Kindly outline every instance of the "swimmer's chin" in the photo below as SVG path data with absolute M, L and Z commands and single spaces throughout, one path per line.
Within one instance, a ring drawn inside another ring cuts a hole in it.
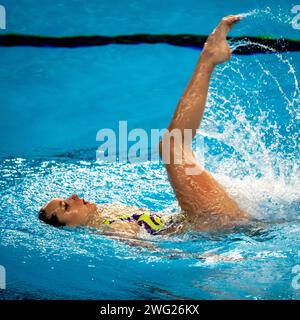
M 89 211 L 90 214 L 93 214 L 97 211 L 98 207 L 96 203 L 91 202 L 87 204 L 87 205 L 90 210 Z

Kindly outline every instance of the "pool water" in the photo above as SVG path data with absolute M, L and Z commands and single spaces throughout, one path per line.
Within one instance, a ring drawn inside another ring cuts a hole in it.
M 192 73 L 200 51 L 189 48 L 158 45 L 116 45 L 75 49 L 33 48 L 1 48 L 0 83 L 1 116 L 0 122 L 0 264 L 6 268 L 6 289 L 0 291 L 0 299 L 279 299 L 300 299 L 300 292 L 295 267 L 300 265 L 299 242 L 300 234 L 299 129 L 300 92 L 299 87 L 300 53 L 266 54 L 232 57 L 231 62 L 217 67 L 212 78 L 206 112 L 199 133 L 203 145 L 202 156 L 205 165 L 258 223 L 228 232 L 208 233 L 192 232 L 175 236 L 143 236 L 143 240 L 158 247 L 159 251 L 130 246 L 120 241 L 110 239 L 90 229 L 76 228 L 55 229 L 38 221 L 37 212 L 44 203 L 53 197 L 67 197 L 76 192 L 90 201 L 134 205 L 168 214 L 178 212 L 179 208 L 162 163 L 158 161 L 144 161 L 136 163 L 96 161 L 97 131 L 103 128 L 117 129 L 119 120 L 128 120 L 128 129 L 141 128 L 147 131 L 165 128 Z M 270 35 L 276 37 L 300 38 L 300 31 L 292 28 L 290 23 L 292 3 L 288 1 L 273 1 L 271 6 L 265 1 L 232 2 L 224 7 L 219 0 L 205 5 L 193 0 L 168 2 L 145 1 L 121 1 L 112 6 L 108 1 L 91 1 L 83 5 L 81 1 L 51 1 L 48 6 L 30 1 L 4 2 L 9 19 L 4 33 L 42 34 L 51 35 L 161 33 L 209 33 L 222 15 L 232 13 L 253 12 L 232 31 L 231 35 Z M 212 253 L 206 258 L 199 257 L 206 252 Z

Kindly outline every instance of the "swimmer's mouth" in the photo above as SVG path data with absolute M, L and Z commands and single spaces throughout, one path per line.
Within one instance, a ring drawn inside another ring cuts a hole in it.
M 83 204 L 86 205 L 90 203 L 84 199 L 83 200 Z

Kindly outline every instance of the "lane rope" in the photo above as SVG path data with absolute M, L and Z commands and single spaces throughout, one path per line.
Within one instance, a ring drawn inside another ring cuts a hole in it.
M 102 36 L 98 35 L 94 36 L 81 36 L 59 37 L 13 34 L 6 34 L 4 35 L 0 35 L 0 47 L 8 47 L 25 46 L 47 48 L 73 48 L 97 46 L 102 46 L 112 44 L 134 45 L 141 44 L 166 44 L 184 47 L 191 47 L 197 49 L 203 48 L 203 46 L 208 36 L 204 35 L 182 34 L 175 35 L 165 34 L 160 35 L 148 34 L 119 35 L 115 36 Z M 255 37 L 251 36 L 244 36 L 240 37 L 227 37 L 233 43 L 243 42 L 243 46 L 238 46 L 232 53 L 241 55 L 261 53 L 283 52 L 292 51 L 300 51 L 300 40 L 295 40 L 284 38 L 276 38 L 260 36 Z

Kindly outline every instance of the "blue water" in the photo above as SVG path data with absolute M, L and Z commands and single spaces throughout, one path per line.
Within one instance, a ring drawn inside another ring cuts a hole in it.
M 217 68 L 212 79 L 207 108 L 201 129 L 205 147 L 205 165 L 228 190 L 251 216 L 263 222 L 248 228 L 219 233 L 190 233 L 180 236 L 147 238 L 143 239 L 161 248 L 159 252 L 129 246 L 124 243 L 104 237 L 89 229 L 58 229 L 39 223 L 36 212 L 49 198 L 75 193 L 97 203 L 110 202 L 134 205 L 169 214 L 179 209 L 162 164 L 156 160 L 137 163 L 115 163 L 97 162 L 94 155 L 97 148 L 96 133 L 101 128 L 117 129 L 119 120 L 128 120 L 128 129 L 141 128 L 149 132 L 154 128 L 165 128 L 190 77 L 200 52 L 196 50 L 163 45 L 111 46 L 69 49 L 0 48 L 0 115 L 0 264 L 6 268 L 7 279 L 6 290 L 0 290 L 0 299 L 60 299 L 300 299 L 300 290 L 293 286 L 293 267 L 300 265 L 299 246 L 300 229 L 299 156 L 299 87 L 300 53 L 233 56 L 230 62 Z M 209 33 L 221 16 L 230 13 L 256 11 L 233 29 L 232 35 L 267 35 L 300 38 L 300 32 L 290 26 L 292 2 L 286 1 L 255 1 L 222 3 L 216 0 L 203 5 L 196 1 L 144 1 L 118 1 L 113 5 L 106 1 L 53 1 L 49 2 L 19 1 L 2 1 L 7 10 L 7 29 L 0 32 L 54 35 L 160 33 Z M 222 255 L 228 259 L 198 258 L 206 252 Z

